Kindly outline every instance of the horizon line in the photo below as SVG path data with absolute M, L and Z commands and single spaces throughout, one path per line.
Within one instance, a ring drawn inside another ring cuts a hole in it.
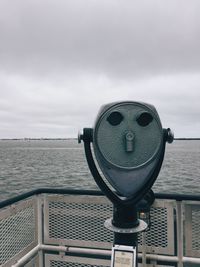
M 0 140 L 22 140 L 26 141 L 31 140 L 75 140 L 78 138 L 76 137 L 52 137 L 54 138 L 47 137 L 43 137 L 39 138 L 39 137 L 34 138 L 30 137 L 26 137 L 24 138 L 0 138 Z M 200 137 L 177 137 L 175 138 L 173 139 L 175 140 L 200 140 Z

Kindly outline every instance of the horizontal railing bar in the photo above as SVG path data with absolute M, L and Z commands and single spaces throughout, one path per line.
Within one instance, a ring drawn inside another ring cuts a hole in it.
M 0 202 L 0 209 L 13 204 L 17 202 L 25 199 L 35 195 L 47 193 L 52 194 L 61 194 L 66 195 L 64 194 L 82 195 L 94 195 L 98 196 L 103 195 L 100 191 L 94 190 L 83 190 L 71 189 L 67 189 L 43 188 L 39 188 L 16 196 L 6 200 Z
M 111 256 L 111 250 L 92 249 L 88 248 L 73 247 L 65 246 L 60 246 L 48 245 L 42 244 L 39 248 L 45 251 L 64 252 L 79 254 L 91 255 L 104 256 Z M 158 255 L 152 254 L 146 254 L 146 258 L 149 260 L 154 260 L 164 262 L 170 262 L 177 263 L 179 260 L 177 256 Z M 200 262 L 200 258 L 187 257 L 183 257 L 182 260 L 185 263 L 192 263 L 199 264 Z M 138 253 L 138 258 L 142 259 L 142 253 Z
M 27 192 L 16 196 L 5 200 L 0 202 L 0 208 L 4 208 L 5 207 L 13 204 L 17 202 L 25 199 L 34 195 L 38 194 L 38 191 L 41 191 L 38 189 L 30 191 Z
M 107 256 L 111 256 L 111 250 L 96 249 L 88 248 L 75 247 L 65 246 L 61 246 L 49 245 L 41 244 L 40 247 L 41 250 L 46 251 L 62 252 L 80 254 L 90 255 Z
M 166 193 L 155 193 L 155 197 L 158 199 L 167 199 L 171 200 L 184 201 L 200 201 L 200 195 L 196 195 L 184 194 L 176 194 L 170 193 L 172 194 Z
M 52 188 L 39 188 L 16 196 L 12 198 L 0 202 L 0 209 L 13 204 L 17 202 L 25 199 L 31 197 L 31 196 L 45 193 L 50 194 L 61 194 L 66 195 L 64 194 L 83 195 L 91 195 L 100 196 L 104 194 L 100 191 L 94 190 L 86 190 L 68 189 L 64 189 L 56 188 L 58 189 Z M 200 201 L 200 194 L 199 196 L 195 195 L 176 194 L 160 193 L 155 193 L 155 197 L 159 199 L 170 199 L 180 201 L 186 200 L 195 201 Z
M 188 257 L 183 257 L 183 263 L 189 263 L 200 264 L 200 258 Z
M 25 255 L 21 258 L 14 264 L 10 267 L 19 267 L 24 266 L 24 264 L 28 263 L 30 259 L 34 257 L 38 252 L 40 248 L 40 245 L 38 245 L 35 247 Z

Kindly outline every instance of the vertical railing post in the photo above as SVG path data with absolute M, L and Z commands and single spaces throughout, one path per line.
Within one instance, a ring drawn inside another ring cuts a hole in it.
M 43 221 L 43 207 L 44 207 L 43 203 L 43 199 L 41 195 L 37 195 L 37 211 L 38 215 L 37 213 L 38 227 L 38 245 L 42 245 L 43 243 L 43 232 L 44 234 L 43 228 L 44 230 Z M 38 251 L 39 263 L 39 267 L 44 267 L 44 258 L 43 251 L 41 250 Z
M 176 214 L 177 218 L 176 222 L 177 232 L 177 249 L 178 263 L 177 267 L 183 267 L 183 222 L 182 213 L 183 215 L 182 208 L 182 201 L 176 201 Z
M 145 231 L 141 233 L 142 241 L 142 267 L 147 267 L 146 260 L 146 232 Z

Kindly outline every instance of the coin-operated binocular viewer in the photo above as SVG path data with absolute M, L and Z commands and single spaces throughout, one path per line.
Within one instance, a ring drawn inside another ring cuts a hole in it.
M 137 250 L 137 233 L 144 231 L 147 227 L 146 223 L 138 218 L 138 212 L 137 208 L 139 203 L 149 192 L 159 173 L 164 157 L 166 141 L 170 143 L 173 141 L 173 135 L 170 129 L 163 129 L 161 123 L 159 116 L 155 108 L 151 105 L 144 103 L 127 101 L 123 102 L 111 103 L 106 105 L 101 108 L 98 114 L 93 128 L 83 128 L 83 134 L 79 134 L 79 142 L 84 141 L 85 153 L 90 170 L 97 184 L 103 192 L 113 204 L 113 218 L 106 220 L 105 227 L 114 232 L 114 243 L 112 257 L 112 266 L 123 266 L 132 267 L 137 266 L 136 254 Z M 97 162 L 103 174 L 104 178 L 100 175 L 92 154 L 94 154 Z M 90 150 L 93 143 L 93 149 L 94 153 Z

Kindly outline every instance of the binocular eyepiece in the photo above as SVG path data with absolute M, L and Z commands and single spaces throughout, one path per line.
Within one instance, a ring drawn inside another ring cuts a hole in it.
M 86 143 L 92 143 L 95 156 L 99 166 L 102 172 L 112 188 L 112 192 L 121 199 L 138 200 L 150 189 L 158 175 L 163 160 L 166 142 L 172 143 L 173 139 L 173 134 L 170 129 L 163 129 L 159 116 L 154 106 L 139 102 L 125 101 L 123 102 L 112 103 L 102 106 L 97 116 L 93 129 L 84 128 L 84 134 L 79 136 L 79 143 L 81 139 Z M 91 170 L 91 162 L 88 163 Z M 102 190 L 105 191 L 103 186 Z

